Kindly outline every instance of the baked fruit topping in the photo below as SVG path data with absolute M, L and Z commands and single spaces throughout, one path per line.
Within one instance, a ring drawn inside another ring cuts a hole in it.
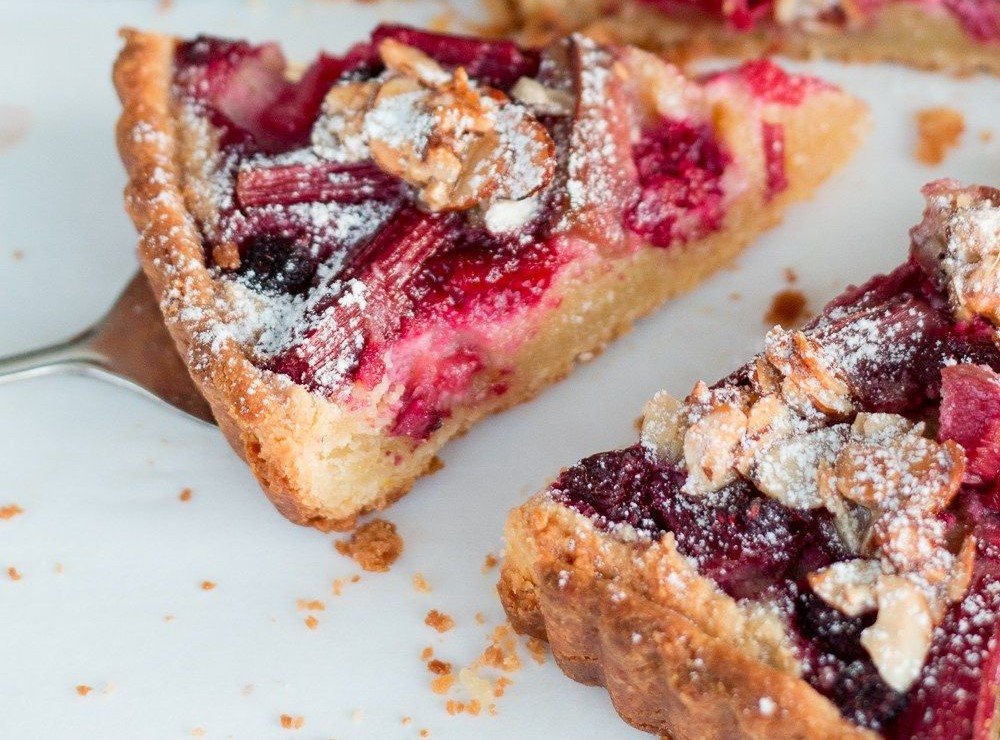
M 956 72 L 989 71 L 1000 75 L 1000 5 L 994 0 L 824 0 L 615 0 L 508 0 L 496 4 L 503 14 L 502 22 L 519 29 L 523 37 L 536 40 L 572 31 L 582 31 L 604 41 L 635 44 L 665 52 L 681 60 L 707 54 L 724 54 L 750 58 L 776 52 L 806 58 L 824 56 L 851 61 L 897 61 L 923 68 L 940 68 Z
M 636 725 L 675 737 L 864 737 L 867 730 L 888 738 L 995 738 L 1000 656 L 1000 362 L 995 305 L 985 297 L 1000 275 L 1000 190 L 941 181 L 927 186 L 928 210 L 913 234 L 912 257 L 897 270 L 844 293 L 801 331 L 771 330 L 761 355 L 715 385 L 698 384 L 682 403 L 661 392 L 647 405 L 639 445 L 590 457 L 562 472 L 549 489 L 512 514 L 500 592 L 515 627 L 553 641 L 554 653 L 571 676 L 607 684 L 623 717 Z M 693 717 L 714 717 L 691 731 Z
M 824 82 L 788 75 L 766 61 L 699 80 L 644 52 L 571 36 L 533 50 L 512 43 L 444 35 L 385 25 L 341 56 L 321 55 L 298 76 L 292 75 L 278 46 L 208 38 L 182 41 L 131 32 L 115 78 L 125 103 L 119 143 L 132 177 L 128 206 L 144 234 L 144 259 L 174 327 L 232 441 L 288 516 L 322 526 L 343 526 L 401 493 L 429 466 L 442 443 L 483 416 L 531 396 L 653 308 L 732 257 L 748 240 L 775 221 L 788 203 L 805 196 L 854 149 L 865 123 L 864 106 Z

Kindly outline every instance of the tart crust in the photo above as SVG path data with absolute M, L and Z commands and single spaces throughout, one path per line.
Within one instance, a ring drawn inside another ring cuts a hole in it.
M 704 239 L 669 249 L 641 249 L 631 257 L 607 261 L 585 273 L 564 270 L 552 290 L 558 301 L 510 361 L 516 372 L 504 377 L 507 393 L 456 409 L 426 441 L 388 435 L 374 408 L 349 409 L 254 365 L 245 351 L 232 337 L 210 343 L 198 339 L 219 317 L 220 285 L 205 267 L 203 242 L 182 193 L 185 174 L 190 168 L 179 145 L 171 96 L 174 38 L 124 29 L 125 46 L 114 68 L 114 81 L 124 107 L 117 129 L 118 146 L 130 180 L 125 192 L 125 205 L 139 232 L 139 259 L 158 299 L 172 335 L 231 446 L 247 463 L 278 510 L 291 521 L 325 530 L 351 529 L 360 515 L 383 508 L 407 492 L 417 478 L 435 469 L 435 456 L 443 444 L 485 416 L 526 400 L 568 373 L 578 359 L 594 356 L 609 342 L 670 297 L 683 293 L 732 259 L 760 232 L 777 222 L 787 204 L 808 197 L 825 178 L 848 159 L 868 126 L 864 104 L 838 91 L 818 92 L 799 107 L 783 109 L 779 120 L 785 126 L 789 188 L 766 204 L 760 203 L 761 181 L 733 202 L 722 230 Z M 816 121 L 827 127 L 826 136 L 815 135 Z M 755 142 L 729 141 L 734 146 L 761 147 Z
M 742 32 L 730 30 L 721 22 L 696 13 L 669 15 L 654 7 L 630 0 L 611 8 L 606 0 L 503 0 L 493 4 L 503 20 L 497 25 L 516 29 L 532 42 L 579 29 L 603 42 L 626 43 L 660 51 L 679 62 L 710 54 L 750 58 L 775 53 L 802 59 L 821 57 L 851 62 L 900 62 L 919 69 L 940 70 L 958 74 L 969 74 L 982 71 L 1000 75 L 1000 42 L 986 43 L 970 38 L 955 18 L 945 13 L 933 15 L 921 10 L 918 3 L 897 2 L 886 4 L 864 28 L 840 31 L 812 32 L 773 25 Z
M 516 631 L 549 641 L 555 661 L 568 676 L 582 683 L 605 685 L 617 711 L 626 722 L 642 730 L 678 738 L 817 739 L 878 738 L 878 734 L 859 728 L 843 718 L 836 706 L 799 678 L 784 649 L 782 627 L 775 621 L 750 614 L 703 576 L 677 551 L 670 532 L 655 542 L 625 527 L 610 535 L 597 530 L 588 518 L 540 493 L 510 514 L 504 533 L 508 544 L 497 591 Z

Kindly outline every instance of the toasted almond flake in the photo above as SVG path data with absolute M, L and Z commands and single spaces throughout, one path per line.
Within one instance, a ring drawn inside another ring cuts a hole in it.
M 882 575 L 880 563 L 876 560 L 867 560 L 857 559 L 833 564 L 807 575 L 812 590 L 825 601 L 847 615 L 854 617 L 873 610 L 877 607 L 877 598 L 876 587 Z
M 862 632 L 860 640 L 882 677 L 890 687 L 900 692 L 906 692 L 920 674 L 930 648 L 933 630 L 932 616 L 925 596 L 918 587 L 904 578 L 896 576 L 886 576 L 881 579 L 877 591 L 879 612 L 875 623 Z

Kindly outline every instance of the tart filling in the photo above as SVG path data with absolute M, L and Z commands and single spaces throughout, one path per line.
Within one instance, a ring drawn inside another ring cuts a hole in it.
M 944 14 L 954 17 L 968 37 L 978 42 L 987 44 L 1000 42 L 1000 6 L 993 0 L 919 0 L 864 0 L 860 2 L 853 0 L 740 0 L 736 2 L 722 2 L 718 0 L 638 0 L 638 2 L 655 7 L 669 13 L 692 11 L 722 21 L 734 31 L 748 31 L 764 23 L 771 22 L 818 31 L 845 28 L 858 28 L 870 23 L 880 10 L 893 3 L 916 3 L 928 14 Z
M 506 393 L 504 361 L 531 335 L 545 309 L 560 299 L 550 290 L 558 276 L 648 247 L 673 249 L 721 230 L 733 201 L 755 187 L 764 203 L 787 188 L 783 128 L 767 119 L 769 106 L 794 106 L 829 87 L 815 79 L 788 75 L 768 62 L 755 62 L 697 83 L 685 79 L 673 67 L 637 50 L 603 47 L 576 35 L 541 50 L 522 49 L 508 41 L 482 41 L 386 25 L 341 57 L 323 55 L 293 79 L 278 47 L 206 38 L 178 44 L 175 52 L 174 97 L 181 149 L 189 164 L 184 187 L 188 210 L 196 217 L 227 319 L 205 330 L 207 344 L 234 336 L 259 366 L 310 390 L 361 407 L 375 399 L 393 435 L 428 438 L 456 406 Z M 726 99 L 744 100 L 759 129 L 759 161 L 735 149 L 725 129 Z
M 928 203 L 924 221 L 914 229 L 911 259 L 901 267 L 839 297 L 802 331 L 772 330 L 761 355 L 712 387 L 700 382 L 683 403 L 658 393 L 647 408 L 640 445 L 594 456 L 561 473 L 549 494 L 610 532 L 659 539 L 667 534 L 703 576 L 749 609 L 763 608 L 782 619 L 799 675 L 857 725 L 894 737 L 987 737 L 995 718 L 1000 662 L 1000 353 L 997 343 L 1000 267 L 1000 191 L 942 181 L 925 187 Z

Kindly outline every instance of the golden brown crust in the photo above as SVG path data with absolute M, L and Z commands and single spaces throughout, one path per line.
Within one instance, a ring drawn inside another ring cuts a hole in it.
M 118 125 L 118 145 L 129 176 L 125 204 L 140 233 L 139 255 L 171 332 L 230 444 L 247 463 L 279 511 L 291 520 L 325 530 L 350 529 L 362 514 L 383 508 L 405 494 L 419 476 L 434 469 L 434 457 L 442 445 L 483 417 L 529 399 L 568 373 L 580 358 L 590 357 L 667 299 L 690 289 L 710 273 L 732 260 L 757 234 L 777 222 L 787 204 L 806 197 L 854 151 L 863 133 L 866 117 L 863 105 L 841 93 L 821 93 L 799 108 L 782 109 L 777 115 L 785 127 L 790 188 L 767 204 L 760 202 L 762 170 L 760 137 L 728 126 L 727 144 L 743 152 L 753 180 L 746 194 L 732 203 L 724 230 L 686 246 L 672 249 L 642 249 L 630 257 L 589 266 L 584 273 L 563 270 L 542 308 L 547 312 L 544 325 L 532 324 L 531 335 L 509 361 L 517 371 L 504 377 L 508 392 L 457 409 L 427 441 L 389 435 L 377 408 L 348 409 L 256 367 L 236 340 L 201 342 L 198 337 L 224 317 L 218 315 L 222 286 L 206 269 L 202 240 L 184 197 L 186 175 L 171 98 L 173 38 L 125 30 L 126 45 L 115 67 L 115 83 L 125 108 Z M 485 390 L 498 379 L 487 374 L 475 381 Z M 814 136 L 817 119 L 830 128 L 826 136 Z
M 859 29 L 840 32 L 811 32 L 772 25 L 746 32 L 733 32 L 722 23 L 695 13 L 685 16 L 678 12 L 668 15 L 656 9 L 631 0 L 613 6 L 604 0 L 503 0 L 495 5 L 504 22 L 497 25 L 535 42 L 579 29 L 601 41 L 632 44 L 661 51 L 674 61 L 682 62 L 709 54 L 753 58 L 766 54 L 776 54 L 805 59 L 824 57 L 847 62 L 898 62 L 920 69 L 945 71 L 960 75 L 982 71 L 1000 75 L 1000 43 L 981 43 L 969 37 L 954 18 L 948 14 L 930 15 L 915 3 L 898 2 L 885 5 L 870 23 Z
M 846 721 L 835 706 L 796 675 L 795 663 L 784 644 L 780 622 L 764 613 L 752 613 L 715 588 L 679 554 L 669 533 L 656 543 L 627 530 L 617 536 L 597 530 L 589 519 L 541 494 L 512 512 L 506 527 L 507 550 L 498 589 L 511 622 L 517 631 L 548 640 L 556 661 L 568 676 L 584 683 L 605 685 L 618 712 L 627 722 L 643 730 L 668 735 L 679 740 L 737 738 L 871 738 L 877 736 Z

